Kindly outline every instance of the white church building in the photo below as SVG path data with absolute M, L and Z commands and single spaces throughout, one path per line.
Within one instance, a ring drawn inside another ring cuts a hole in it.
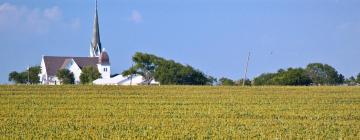
M 101 78 L 94 81 L 93 84 L 106 85 L 139 85 L 144 84 L 143 77 L 139 75 L 135 75 L 126 77 L 119 75 L 111 77 L 111 66 L 109 54 L 103 49 L 101 44 L 100 37 L 99 22 L 97 6 L 97 1 L 96 4 L 94 21 L 92 38 L 90 46 L 90 53 L 89 57 L 79 57 L 57 56 L 42 56 L 41 65 L 41 73 L 39 74 L 40 80 L 42 84 L 56 85 L 61 83 L 56 76 L 57 71 L 61 69 L 67 69 L 74 74 L 75 84 L 80 84 L 80 76 L 84 67 L 92 66 L 97 68 L 101 75 Z M 158 82 L 152 81 L 151 84 L 159 84 Z

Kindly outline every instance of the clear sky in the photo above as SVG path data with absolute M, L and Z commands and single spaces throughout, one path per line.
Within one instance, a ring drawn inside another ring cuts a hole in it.
M 137 51 L 150 53 L 190 65 L 208 74 L 219 78 L 223 76 L 239 80 L 244 74 L 244 68 L 248 51 L 252 52 L 249 68 L 249 74 L 251 78 L 265 72 L 276 72 L 279 68 L 296 67 L 304 67 L 311 62 L 320 62 L 330 64 L 347 77 L 360 72 L 360 9 L 360 0 L 99 0 L 100 31 L 102 44 L 109 53 L 112 66 L 112 73 L 119 73 L 131 66 L 131 56 Z M 75 56 L 88 56 L 90 43 L 95 5 L 94 0 L 0 0 L 0 83 L 7 83 L 8 73 L 14 70 L 20 71 L 25 69 L 28 65 L 40 65 L 41 55 Z

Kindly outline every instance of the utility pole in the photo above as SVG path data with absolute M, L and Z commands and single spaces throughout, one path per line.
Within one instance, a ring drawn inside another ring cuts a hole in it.
M 243 82 L 243 86 L 245 86 L 246 81 L 247 77 L 248 67 L 250 59 L 251 52 L 249 52 L 246 64 L 245 68 L 245 72 Z
M 133 71 L 131 71 L 131 74 L 130 79 L 131 77 L 130 82 L 130 86 L 132 86 L 133 73 Z M 133 63 L 132 66 L 131 68 L 133 68 Z
M 27 69 L 28 71 L 28 76 L 27 74 L 28 78 L 27 76 L 28 80 L 27 78 L 27 84 L 30 84 L 30 67 L 29 65 Z

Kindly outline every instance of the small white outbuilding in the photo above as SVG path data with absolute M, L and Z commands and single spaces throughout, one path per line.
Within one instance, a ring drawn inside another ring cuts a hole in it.
M 146 84 L 144 78 L 140 75 L 127 76 L 125 77 L 121 75 L 117 75 L 117 76 L 110 78 L 106 78 L 98 79 L 94 81 L 93 80 L 93 84 L 100 85 L 144 85 Z M 156 80 L 153 80 L 149 83 L 152 85 L 160 85 L 160 83 L 155 81 Z

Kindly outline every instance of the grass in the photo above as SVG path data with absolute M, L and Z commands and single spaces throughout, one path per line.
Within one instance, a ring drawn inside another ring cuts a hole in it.
M 138 87 L 108 86 L 0 86 L 0 139 L 278 139 L 358 139 L 360 135 L 360 87 L 230 87 L 171 86 Z

